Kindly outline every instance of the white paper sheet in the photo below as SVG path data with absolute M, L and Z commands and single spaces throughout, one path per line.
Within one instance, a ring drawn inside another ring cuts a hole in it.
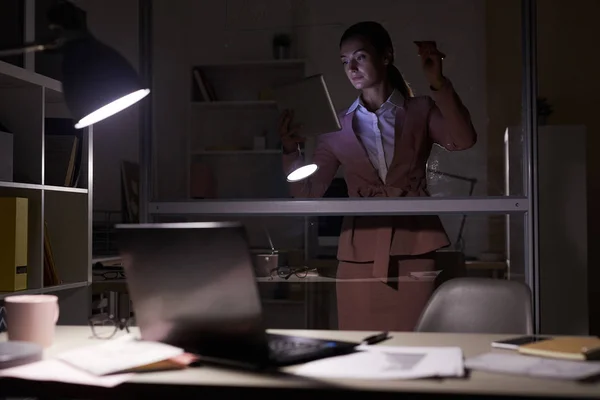
M 440 271 L 423 271 L 409 272 L 408 276 L 417 279 L 425 279 L 423 280 L 429 279 L 433 280 L 434 279 L 441 273 L 441 269 Z
M 476 370 L 480 370 L 510 374 L 526 375 L 534 377 L 559 379 L 576 380 L 583 379 L 600 374 L 600 362 L 562 360 L 530 356 L 519 354 L 488 353 L 467 359 L 465 363 L 467 368 Z
M 133 368 L 143 366 L 172 358 L 183 354 L 183 349 L 158 342 L 145 341 L 139 340 L 132 336 L 124 336 L 117 339 L 108 340 L 102 343 L 72 350 L 58 354 L 56 358 L 71 365 L 96 375 L 103 375 L 127 371 Z
M 0 377 L 8 377 L 38 381 L 51 381 L 91 386 L 108 387 L 106 388 L 114 387 L 130 379 L 135 374 L 122 374 L 106 376 L 97 376 L 86 372 L 55 359 L 48 359 L 16 367 L 0 370 Z
M 359 352 L 350 354 L 313 361 L 294 368 L 291 372 L 300 375 L 322 378 L 378 379 L 413 379 L 433 377 L 464 377 L 463 353 L 459 347 L 420 347 L 358 346 Z

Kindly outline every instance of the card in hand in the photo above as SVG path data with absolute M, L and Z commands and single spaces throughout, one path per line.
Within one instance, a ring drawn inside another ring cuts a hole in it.
M 441 52 L 437 49 L 437 43 L 434 41 L 414 41 L 414 43 L 418 46 L 419 50 L 419 55 L 421 56 L 424 52 L 426 50 L 432 50 L 436 53 L 439 54 L 442 59 L 443 59 L 447 56 L 443 53 Z

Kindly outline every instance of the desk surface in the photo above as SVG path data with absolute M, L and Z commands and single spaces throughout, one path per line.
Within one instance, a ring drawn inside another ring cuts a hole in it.
M 321 276 L 317 273 L 312 271 L 303 276 L 298 276 L 293 274 L 287 279 L 280 277 L 275 274 L 271 277 L 257 277 L 256 281 L 260 283 L 328 283 L 346 282 L 350 283 L 363 282 L 379 282 L 379 278 L 342 279 L 325 276 Z M 106 279 L 100 276 L 94 275 L 93 278 L 93 285 L 100 287 L 108 287 L 111 285 L 126 285 L 126 278 Z M 431 281 L 436 277 L 420 277 L 404 276 L 402 277 L 392 278 L 388 279 L 393 282 L 410 282 Z
M 150 395 L 171 396 L 175 387 L 179 398 L 209 394 L 230 395 L 240 391 L 251 394 L 259 391 L 263 395 L 278 395 L 295 393 L 299 390 L 311 391 L 310 395 L 325 394 L 331 395 L 333 391 L 363 391 L 371 394 L 392 395 L 397 397 L 399 393 L 409 393 L 424 398 L 433 397 L 475 395 L 534 397 L 591 398 L 600 398 L 600 382 L 590 383 L 541 379 L 473 371 L 464 379 L 430 379 L 399 381 L 317 380 L 291 375 L 272 376 L 249 372 L 209 367 L 198 367 L 183 370 L 138 374 L 131 380 L 115 388 L 75 387 L 61 384 L 12 380 L 3 381 L 0 398 L 7 389 L 10 395 L 30 395 L 55 393 L 59 396 L 90 397 L 102 397 L 110 394 L 111 398 L 123 396 L 131 398 Z M 506 338 L 507 335 L 458 334 L 440 334 L 403 332 L 392 334 L 393 338 L 384 345 L 425 346 L 458 346 L 462 348 L 465 358 L 490 351 L 490 342 L 495 339 Z M 55 345 L 45 351 L 47 357 L 65 350 L 99 342 L 92 338 L 90 328 L 86 326 L 58 326 Z M 285 330 L 274 330 L 272 332 L 332 339 L 357 341 L 374 332 Z M 6 334 L 0 334 L 0 341 L 6 340 Z M 294 369 L 288 366 L 284 371 Z

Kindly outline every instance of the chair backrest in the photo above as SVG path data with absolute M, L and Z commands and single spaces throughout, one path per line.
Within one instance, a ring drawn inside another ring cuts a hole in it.
M 484 333 L 533 334 L 533 324 L 531 292 L 528 286 L 520 282 L 487 278 L 476 278 L 467 277 L 451 279 L 439 286 L 432 296 L 422 313 L 415 329 L 416 331 L 425 332 Z

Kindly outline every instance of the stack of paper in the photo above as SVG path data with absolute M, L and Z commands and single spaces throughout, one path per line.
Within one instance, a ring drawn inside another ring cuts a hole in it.
M 106 376 L 97 376 L 86 372 L 55 359 L 49 359 L 16 367 L 0 370 L 0 377 L 5 377 L 37 381 L 50 381 L 90 386 L 109 387 L 114 387 L 126 381 L 131 378 L 134 374 L 118 374 Z
M 124 336 L 118 339 L 110 340 L 98 345 L 88 346 L 72 350 L 60 354 L 56 357 L 64 362 L 80 369 L 96 375 L 104 375 L 142 370 L 163 361 L 178 357 L 184 354 L 183 349 L 158 342 L 138 340 L 132 336 Z
M 307 376 L 322 378 L 378 379 L 411 379 L 435 377 L 464 377 L 463 353 L 460 347 L 418 347 L 374 346 L 359 346 L 357 352 L 351 354 L 318 360 L 304 364 L 296 368 L 291 369 L 291 373 Z
M 514 354 L 494 353 L 487 353 L 475 357 L 469 358 L 466 362 L 466 366 L 470 369 L 511 374 L 521 375 L 544 378 L 575 380 L 580 380 L 595 376 L 600 374 L 600 362 L 562 360 L 522 355 L 518 353 Z
M 138 340 L 132 336 L 125 336 L 93 345 L 75 349 L 59 354 L 54 358 L 12 368 L 0 370 L 0 377 L 9 377 L 29 380 L 50 381 L 104 387 L 113 387 L 128 380 L 135 371 L 143 371 L 180 368 L 184 368 L 192 362 L 196 360 L 195 356 L 185 353 L 179 348 L 162 343 Z

